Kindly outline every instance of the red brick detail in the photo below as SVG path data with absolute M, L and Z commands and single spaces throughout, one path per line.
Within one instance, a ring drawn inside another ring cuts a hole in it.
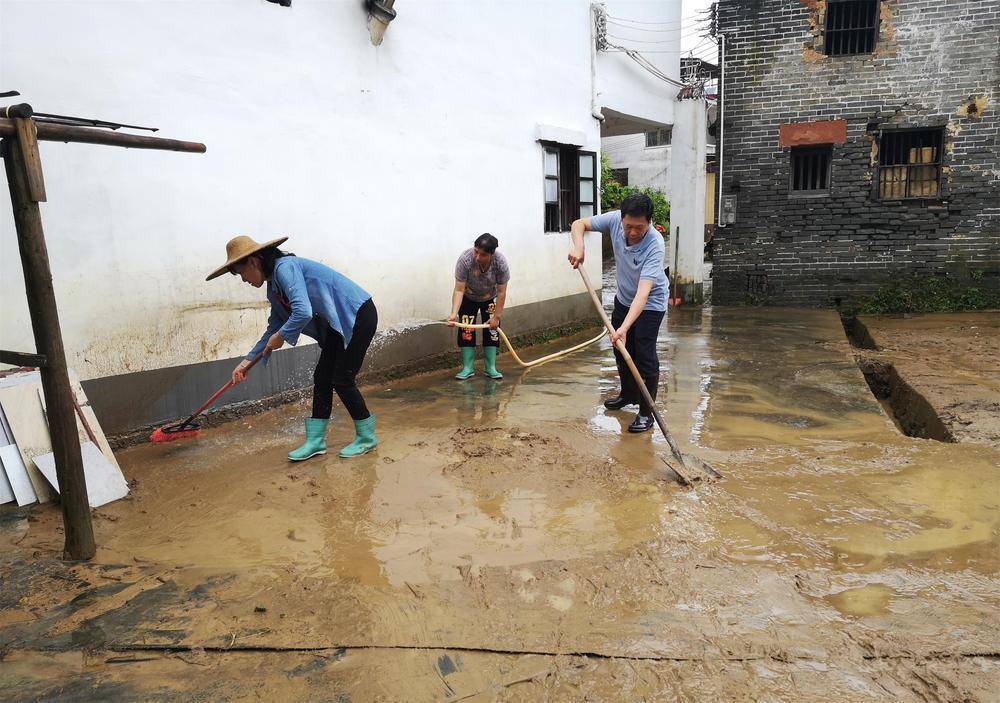
M 835 120 L 831 121 L 820 121 L 786 124 L 779 124 L 779 146 L 784 147 L 823 144 L 845 143 L 847 135 L 847 120 Z

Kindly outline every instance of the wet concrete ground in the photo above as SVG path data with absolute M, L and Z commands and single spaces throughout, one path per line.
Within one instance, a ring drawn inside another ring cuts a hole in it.
M 836 315 L 825 310 L 719 309 L 671 312 L 658 342 L 665 365 L 660 405 L 678 443 L 719 468 L 726 480 L 684 489 L 665 479 L 659 455 L 668 449 L 659 432 L 636 437 L 624 432 L 633 413 L 604 411 L 600 401 L 616 390 L 616 373 L 608 342 L 525 373 L 504 362 L 505 380 L 457 382 L 442 372 L 367 391 L 382 440 L 377 452 L 349 462 L 330 456 L 293 466 L 283 456 L 299 439 L 305 406 L 290 406 L 207 431 L 197 441 L 125 450 L 118 459 L 135 487 L 131 498 L 97 510 L 98 555 L 92 564 L 71 566 L 51 558 L 61 550 L 58 512 L 50 507 L 5 517 L 0 539 L 5 577 L 0 599 L 0 695 L 17 700 L 687 700 L 990 701 L 1000 689 L 1000 551 L 1000 447 L 986 443 L 948 444 L 902 436 L 868 390 Z M 330 446 L 350 441 L 347 418 L 338 414 Z M 533 358 L 572 341 L 527 353 Z

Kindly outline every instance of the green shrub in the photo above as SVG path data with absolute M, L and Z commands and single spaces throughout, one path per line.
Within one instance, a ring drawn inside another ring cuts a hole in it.
M 650 188 L 642 188 L 631 186 L 623 186 L 611 177 L 611 171 L 607 155 L 602 155 L 601 164 L 601 203 L 603 211 L 617 210 L 624 198 L 634 193 L 644 193 L 652 199 L 654 206 L 653 225 L 660 225 L 669 232 L 669 217 L 670 207 L 665 195 L 661 192 Z
M 995 283 L 991 286 L 981 271 L 973 271 L 968 276 L 962 277 L 946 275 L 913 275 L 900 277 L 884 284 L 871 295 L 857 300 L 857 312 L 863 314 L 879 314 L 968 311 L 1000 308 L 1000 292 Z

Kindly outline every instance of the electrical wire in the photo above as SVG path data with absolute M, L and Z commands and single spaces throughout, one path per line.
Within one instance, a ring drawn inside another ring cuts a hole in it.
M 607 37 L 615 40 L 640 44 L 672 44 L 682 39 L 699 36 L 704 38 L 708 36 L 701 31 L 694 31 L 674 38 L 663 40 L 642 40 L 610 34 Z
M 717 46 L 716 42 L 712 39 L 707 37 L 690 49 L 688 51 L 696 51 L 700 48 L 707 45 Z
M 601 9 L 595 9 L 595 17 L 599 46 L 604 49 L 611 49 L 623 52 L 632 60 L 649 73 L 655 77 L 677 87 L 685 88 L 689 86 L 668 76 L 654 64 L 643 56 L 637 49 L 610 43 L 606 25 L 609 18 Z M 653 43 L 658 44 L 675 42 L 670 42 L 635 42 L 639 43 Z M 631 41 L 617 37 L 613 38 L 625 41 Z
M 698 53 L 691 55 L 695 58 L 698 58 L 702 60 L 706 60 L 709 58 L 718 59 L 718 47 L 709 47 Z
M 697 22 L 693 23 L 688 23 L 684 21 L 676 23 L 669 28 L 659 29 L 650 29 L 624 24 L 611 20 L 606 23 L 632 31 L 652 33 L 671 33 L 676 31 L 680 28 L 689 28 L 696 26 Z
M 625 49 L 622 47 L 616 47 L 623 49 L 630 58 L 654 76 L 670 84 L 680 87 L 690 87 L 686 84 L 671 78 L 637 52 L 632 50 Z
M 665 74 L 653 64 L 644 58 L 637 51 L 608 43 L 608 46 L 621 51 L 647 71 L 656 77 L 670 84 L 680 87 L 689 87 L 686 84 L 671 78 Z
M 668 25 L 677 24 L 676 22 L 651 22 L 619 17 L 608 15 L 606 15 L 608 20 L 614 20 L 618 22 L 627 22 L 632 24 L 648 26 Z M 683 19 L 680 21 L 683 23 Z
M 680 53 L 680 49 L 668 50 L 659 50 L 641 49 L 643 54 L 676 54 Z M 604 53 L 626 53 L 626 50 L 613 49 L 609 49 L 604 51 Z

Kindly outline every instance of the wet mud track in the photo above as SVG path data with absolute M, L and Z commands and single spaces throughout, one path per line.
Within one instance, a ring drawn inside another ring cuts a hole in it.
M 903 432 L 909 435 L 946 441 L 971 442 L 1000 446 L 1000 311 L 950 314 L 926 314 L 902 316 L 863 316 L 845 325 L 856 347 L 858 362 L 875 394 L 885 402 Z
M 664 415 L 681 447 L 715 464 L 727 479 L 687 490 L 663 479 L 657 455 L 667 449 L 658 433 L 628 436 L 629 412 L 605 412 L 600 402 L 617 387 L 608 344 L 527 372 L 504 367 L 505 380 L 457 382 L 442 372 L 369 390 L 382 444 L 376 452 L 349 463 L 332 456 L 292 466 L 283 456 L 298 439 L 304 406 L 290 406 L 209 430 L 193 443 L 136 447 L 118 455 L 127 476 L 137 482 L 132 498 L 97 510 L 98 557 L 89 565 L 67 565 L 51 558 L 61 547 L 58 512 L 48 508 L 5 519 L 0 533 L 4 578 L 0 599 L 1 685 L 14 700 L 690 700 L 991 701 L 1000 682 L 999 580 L 1000 448 L 985 443 L 942 443 L 903 436 L 872 397 L 835 314 L 825 311 L 720 309 L 671 313 L 661 332 Z M 330 446 L 350 441 L 347 418 L 337 417 Z

